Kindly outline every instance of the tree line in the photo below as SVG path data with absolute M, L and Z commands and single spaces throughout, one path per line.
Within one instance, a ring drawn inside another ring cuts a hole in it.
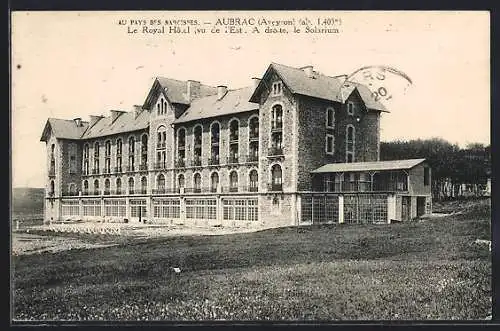
M 432 192 L 434 198 L 439 198 L 458 197 L 466 195 L 482 195 L 486 186 L 487 180 L 491 173 L 491 147 L 478 143 L 469 144 L 464 148 L 460 148 L 457 144 L 453 144 L 441 138 L 433 138 L 429 139 L 420 139 L 405 141 L 401 140 L 389 142 L 381 142 L 380 151 L 380 160 L 387 160 L 425 158 L 432 168 Z

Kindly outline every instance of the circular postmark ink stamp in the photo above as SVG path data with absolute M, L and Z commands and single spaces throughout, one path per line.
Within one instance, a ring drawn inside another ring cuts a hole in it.
M 390 107 L 394 100 L 405 95 L 413 83 L 411 79 L 408 75 L 401 71 L 392 67 L 383 65 L 372 65 L 363 67 L 348 75 L 342 88 L 351 88 L 349 82 L 361 84 L 368 88 L 374 101 L 379 102 L 387 108 L 392 108 Z

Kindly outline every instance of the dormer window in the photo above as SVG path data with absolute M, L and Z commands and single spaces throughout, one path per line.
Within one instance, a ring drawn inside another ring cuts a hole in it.
M 353 102 L 349 101 L 347 104 L 347 114 L 350 116 L 354 116 L 354 106 Z
M 282 93 L 282 82 L 274 82 L 272 85 L 272 95 L 281 95 Z

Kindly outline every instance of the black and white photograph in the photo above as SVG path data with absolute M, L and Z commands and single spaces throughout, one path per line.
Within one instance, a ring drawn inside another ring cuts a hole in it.
M 11 13 L 11 219 L 11 323 L 152 322 L 272 321 L 277 322 L 328 321 L 487 321 L 492 319 L 490 88 L 490 16 L 489 11 L 303 11 L 15 11 Z

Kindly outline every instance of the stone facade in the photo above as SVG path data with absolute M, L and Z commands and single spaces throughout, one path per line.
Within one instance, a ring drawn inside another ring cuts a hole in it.
M 272 64 L 264 76 L 253 89 L 252 104 L 242 110 L 209 116 L 202 112 L 200 116 L 184 121 L 179 121 L 190 109 L 192 101 L 216 96 L 206 93 L 226 90 L 206 87 L 202 95 L 199 82 L 187 80 L 187 91 L 173 96 L 171 91 L 179 88 L 179 80 L 170 88 L 161 88 L 157 80 L 149 94 L 145 106 L 136 108 L 130 122 L 145 114 L 148 122 L 139 128 L 83 138 L 69 139 L 50 132 L 42 137 L 47 147 L 47 185 L 46 220 L 107 218 L 136 220 L 141 217 L 174 224 L 257 224 L 272 227 L 300 224 L 302 194 L 312 191 L 312 171 L 326 164 L 334 163 L 379 161 L 381 109 L 368 109 L 365 102 L 356 89 L 342 102 L 333 97 L 328 100 L 313 94 L 296 93 L 297 86 L 288 86 L 289 81 Z M 293 75 L 303 80 L 302 87 L 314 81 L 310 72 L 293 68 Z M 401 215 L 400 196 L 391 199 L 396 204 L 390 213 Z M 120 111 L 111 111 L 111 125 L 120 115 Z M 203 111 L 209 113 L 221 104 L 211 99 L 213 109 L 208 108 Z M 89 128 L 103 120 L 98 117 L 92 117 Z M 217 124 L 219 128 L 219 140 L 212 140 Z M 333 115 L 333 125 L 327 121 L 330 110 Z M 233 107 L 237 107 L 250 100 L 239 100 Z M 350 138 L 351 146 L 347 140 L 347 130 L 352 130 Z M 421 190 L 418 183 L 410 183 L 413 188 Z M 216 98 L 224 103 L 224 93 Z M 186 95 L 188 100 L 182 102 L 180 95 Z M 98 157 L 95 152 L 96 142 L 99 146 Z M 348 160 L 347 151 L 352 152 L 352 158 Z M 117 151 L 121 141 L 121 154 Z M 128 184 L 133 181 L 133 190 Z M 53 195 L 51 189 L 52 181 L 54 186 Z M 216 186 L 214 176 L 219 179 Z M 200 141 L 195 137 L 200 133 Z

